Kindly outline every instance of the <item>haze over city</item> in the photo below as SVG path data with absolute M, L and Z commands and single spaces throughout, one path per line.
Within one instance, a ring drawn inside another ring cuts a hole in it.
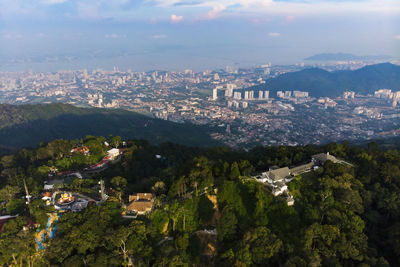
M 387 55 L 393 60 L 400 59 L 400 2 L 392 0 L 320 1 L 226 0 L 219 1 L 213 0 L 183 1 L 175 0 L 124 0 L 102 1 L 50 0 L 35 1 L 21 0 L 3 0 L 0 4 L 0 69 L 16 71 L 33 69 L 35 71 L 55 71 L 63 69 L 93 69 L 97 68 L 112 69 L 115 65 L 122 70 L 144 71 L 157 69 L 170 70 L 182 70 L 189 68 L 197 71 L 221 68 L 227 65 L 234 65 L 238 67 L 251 67 L 270 62 L 274 64 L 287 64 L 300 63 L 307 57 L 320 53 L 350 53 L 362 56 L 369 55 Z

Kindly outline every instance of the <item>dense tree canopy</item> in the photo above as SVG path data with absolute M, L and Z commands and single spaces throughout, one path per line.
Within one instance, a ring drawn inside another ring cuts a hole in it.
M 323 147 L 258 147 L 248 152 L 230 150 L 224 147 L 205 149 L 186 147 L 169 143 L 154 146 L 144 141 L 128 141 L 124 157 L 101 172 L 85 179 L 76 178 L 63 185 L 63 189 L 86 195 L 99 201 L 79 212 L 62 212 L 56 223 L 56 236 L 44 239 L 45 249 L 38 252 L 37 233 L 47 227 L 49 215 L 55 213 L 54 208 L 40 199 L 44 182 L 54 170 L 81 170 L 103 158 L 107 150 L 106 141 L 116 148 L 122 141 L 117 137 L 108 138 L 88 136 L 81 140 L 58 140 L 41 144 L 37 149 L 24 149 L 0 158 L 1 181 L 0 196 L 2 215 L 19 215 L 5 221 L 0 233 L 0 265 L 43 266 L 269 266 L 400 266 L 400 154 L 398 150 L 382 150 L 373 142 L 365 147 L 352 147 L 347 143 L 327 145 Z M 310 161 L 312 154 L 328 151 L 339 158 L 351 162 L 353 166 L 328 161 L 317 169 L 294 177 L 288 186 L 295 200 L 294 206 L 288 206 L 283 197 L 274 197 L 270 187 L 256 181 L 253 176 L 273 166 L 290 167 Z M 156 195 L 152 212 L 134 219 L 122 215 L 129 196 L 135 192 L 150 192 Z M 103 180 L 110 196 L 108 201 L 100 201 L 98 182 Z M 90 147 L 91 155 L 71 153 L 71 149 L 79 145 Z M 24 197 L 27 192 L 34 197 L 28 205 Z

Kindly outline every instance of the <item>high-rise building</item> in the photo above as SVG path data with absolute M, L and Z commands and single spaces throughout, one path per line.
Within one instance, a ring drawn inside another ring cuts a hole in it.
M 269 91 L 264 91 L 264 99 L 268 99 L 269 97 Z
M 260 100 L 263 99 L 263 91 L 260 90 L 259 93 L 258 97 Z
M 237 88 L 236 84 L 226 84 L 226 88 L 230 90 L 234 90 L 233 89 Z
M 233 89 L 229 88 L 228 87 L 225 91 L 225 97 L 232 97 L 233 93 Z
M 247 100 L 249 99 L 249 91 L 245 91 L 244 99 Z
M 283 91 L 277 91 L 277 97 L 282 98 L 284 98 L 285 95 Z
M 293 91 L 293 97 L 298 98 L 308 97 L 309 92 L 308 94 L 308 92 L 298 91 Z
M 241 92 L 234 92 L 234 97 L 232 98 L 239 100 L 241 100 Z
M 287 98 L 290 98 L 291 96 L 291 91 L 285 91 L 284 95 L 286 99 Z
M 353 98 L 355 97 L 355 92 L 349 91 L 347 91 L 343 93 L 343 97 L 344 99 Z
M 231 132 L 229 123 L 226 128 L 226 133 L 230 134 Z
M 249 91 L 249 99 L 254 99 L 254 91 Z
M 213 100 L 217 100 L 218 98 L 218 89 L 216 88 L 213 89 L 213 94 L 212 98 Z
M 248 102 L 242 102 L 242 106 L 243 108 L 247 108 L 248 106 Z
M 391 99 L 392 98 L 392 94 L 391 89 L 379 89 L 379 90 L 374 92 L 375 97 L 387 99 Z

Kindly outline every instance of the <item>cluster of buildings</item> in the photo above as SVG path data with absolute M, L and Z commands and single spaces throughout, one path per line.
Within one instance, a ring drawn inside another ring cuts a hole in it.
M 391 105 L 394 107 L 398 106 L 397 105 L 397 103 L 400 99 L 400 91 L 394 92 L 393 93 L 391 89 L 381 89 L 379 90 L 374 92 L 374 95 L 375 97 L 384 99 L 393 104 Z
M 284 167 L 280 168 L 276 166 L 271 167 L 268 171 L 266 171 L 255 177 L 258 181 L 267 185 L 271 188 L 273 196 L 283 196 L 289 206 L 294 205 L 294 200 L 293 196 L 289 192 L 287 184 L 296 176 L 317 169 L 327 161 L 332 161 L 333 163 L 350 164 L 331 155 L 327 152 L 313 155 L 311 161 L 305 164 L 293 167 L 294 168 Z
M 315 98 L 306 91 L 299 91 L 294 88 L 272 94 L 272 90 L 248 89 L 266 83 L 268 79 L 287 72 L 300 70 L 305 67 L 301 65 L 281 66 L 274 66 L 268 63 L 256 68 L 244 69 L 229 67 L 223 70 L 196 72 L 188 69 L 181 72 L 153 71 L 145 72 L 120 71 L 116 68 L 112 71 L 99 70 L 63 71 L 52 73 L 21 72 L 21 73 L 0 72 L 0 102 L 20 104 L 25 103 L 34 103 L 63 102 L 78 105 L 111 108 L 121 108 L 142 113 L 161 119 L 181 123 L 190 123 L 209 126 L 211 136 L 229 146 L 249 148 L 254 145 L 290 145 L 321 144 L 327 141 L 352 140 L 379 138 L 383 134 L 397 136 L 397 132 L 390 131 L 396 128 L 394 121 L 400 117 L 396 106 L 400 94 L 389 89 L 378 90 L 374 96 L 361 96 L 352 91 L 346 91 L 342 96 L 335 98 L 323 97 Z M 320 66 L 333 71 L 336 66 Z
M 95 203 L 95 201 L 87 197 L 69 192 L 56 190 L 55 192 L 48 191 L 42 194 L 42 200 L 45 201 L 47 206 L 53 205 L 55 210 L 62 211 L 68 211 L 79 212 L 86 208 L 89 203 Z

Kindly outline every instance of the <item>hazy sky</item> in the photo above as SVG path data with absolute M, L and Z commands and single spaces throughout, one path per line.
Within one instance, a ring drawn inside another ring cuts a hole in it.
M 400 0 L 186 0 L 0 0 L 0 69 L 26 69 L 30 67 L 38 70 L 76 69 L 89 68 L 110 68 L 115 65 L 123 69 L 141 70 L 157 69 L 180 70 L 188 67 L 197 70 L 222 67 L 226 65 L 253 66 L 266 62 L 279 63 L 295 63 L 316 53 L 333 52 L 353 53 L 359 55 L 370 55 L 385 54 L 400 58 Z M 31 63 L 9 63 L 9 58 L 18 59 L 31 59 Z M 43 63 L 43 57 L 59 56 L 59 60 Z

